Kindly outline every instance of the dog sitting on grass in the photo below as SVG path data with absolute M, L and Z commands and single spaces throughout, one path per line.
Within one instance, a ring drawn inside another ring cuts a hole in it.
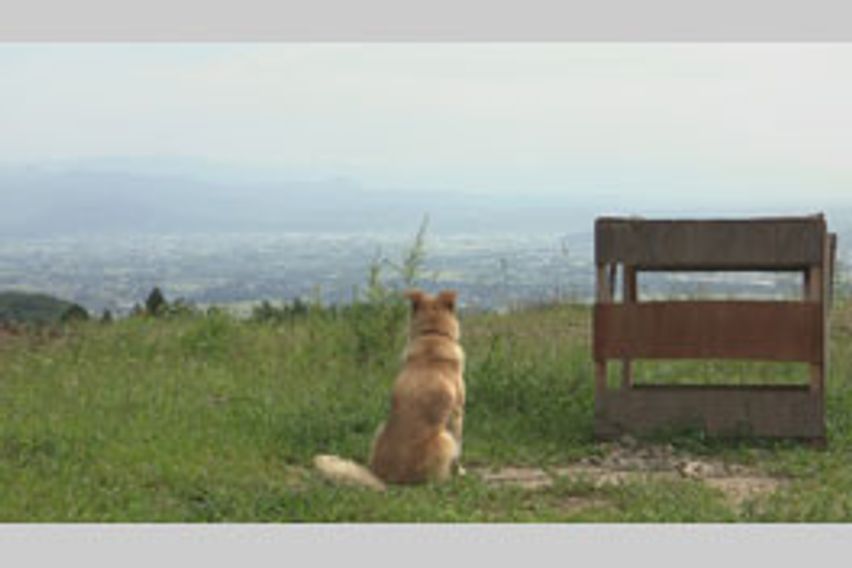
M 391 410 L 387 421 L 380 425 L 373 442 L 368 469 L 352 461 L 331 455 L 319 455 L 314 458 L 314 465 L 324 476 L 335 482 L 352 484 L 384 491 L 386 483 L 403 484 L 446 481 L 453 474 L 465 474 L 460 462 L 465 392 L 463 378 L 464 354 L 459 344 L 460 328 L 456 313 L 456 291 L 443 291 L 434 297 L 419 290 L 411 290 L 405 293 L 411 304 L 411 316 L 408 342 L 403 355 L 403 366 L 393 385 Z

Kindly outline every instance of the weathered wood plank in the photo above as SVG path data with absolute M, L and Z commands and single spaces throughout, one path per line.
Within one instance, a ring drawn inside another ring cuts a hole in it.
M 638 300 L 637 277 L 637 272 L 634 266 L 624 265 L 623 292 L 623 303 L 635 304 Z M 628 357 L 622 360 L 622 388 L 630 388 L 633 384 L 632 362 Z
M 599 438 L 610 439 L 624 434 L 649 435 L 674 429 L 697 428 L 714 437 L 734 437 L 745 436 L 825 440 L 824 405 L 822 394 L 810 392 L 807 386 L 756 386 L 752 387 L 696 386 L 635 386 L 631 389 L 611 390 L 596 397 L 595 420 L 595 433 Z
M 822 265 L 809 268 L 807 282 L 808 287 L 807 294 L 807 298 L 812 302 L 821 302 L 824 297 L 825 284 Z M 823 350 L 823 355 L 820 360 L 812 362 L 810 368 L 810 387 L 812 391 L 818 391 L 822 389 L 825 353 Z M 824 330 L 825 304 L 820 304 L 822 309 L 820 310 L 819 321 L 820 330 Z
M 622 263 L 635 266 L 641 270 L 799 270 L 811 265 L 822 265 L 826 227 L 824 218 L 820 215 L 811 217 L 729 220 L 647 220 L 627 218 L 598 218 L 595 229 L 595 251 L 597 263 Z
M 593 351 L 595 360 L 634 358 L 632 359 L 748 359 L 772 361 L 799 361 L 821 364 L 824 356 L 823 347 L 822 305 L 816 302 L 697 301 L 693 302 L 657 302 L 618 304 L 597 304 L 594 309 L 593 332 Z
M 611 280 L 608 276 L 609 271 L 607 265 L 599 263 L 596 267 L 596 301 L 598 305 L 602 305 L 611 303 L 613 298 L 614 292 L 611 285 Z M 595 359 L 595 370 L 596 392 L 599 394 L 604 392 L 607 387 L 607 361 L 604 359 Z

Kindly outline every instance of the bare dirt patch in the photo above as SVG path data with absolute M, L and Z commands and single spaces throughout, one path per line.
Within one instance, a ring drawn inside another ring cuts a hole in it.
M 784 481 L 776 478 L 752 476 L 741 476 L 737 477 L 725 477 L 709 478 L 704 481 L 709 485 L 722 491 L 729 503 L 739 510 L 746 502 L 761 499 L 773 493 L 783 486 Z
M 548 473 L 543 470 L 538 468 L 522 467 L 507 467 L 496 471 L 481 470 L 476 473 L 487 483 L 494 486 L 515 486 L 527 489 L 538 489 L 551 486 L 553 483 L 553 479 Z
M 514 486 L 532 490 L 544 489 L 553 485 L 557 478 L 590 482 L 597 489 L 611 485 L 648 482 L 669 482 L 681 480 L 694 480 L 720 491 L 731 506 L 739 510 L 746 502 L 762 499 L 784 486 L 785 480 L 771 476 L 755 468 L 704 457 L 699 458 L 684 452 L 677 451 L 670 445 L 644 445 L 626 437 L 617 443 L 604 445 L 604 455 L 584 458 L 574 463 L 548 469 L 529 467 L 508 467 L 497 470 L 480 470 L 473 472 L 491 486 Z M 576 497 L 587 507 L 595 498 Z

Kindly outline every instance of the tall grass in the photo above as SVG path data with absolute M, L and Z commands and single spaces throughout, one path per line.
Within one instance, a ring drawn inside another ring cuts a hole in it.
M 361 326 L 375 325 L 376 312 L 316 310 L 304 317 L 276 323 L 245 321 L 220 313 L 166 319 L 130 318 L 108 325 L 82 322 L 55 339 L 24 336 L 5 339 L 0 348 L 0 520 L 193 521 L 240 520 L 550 520 L 562 518 L 557 502 L 569 492 L 589 489 L 557 487 L 534 496 L 511 489 L 493 490 L 471 478 L 444 487 L 397 489 L 386 497 L 323 485 L 310 471 L 310 458 L 318 452 L 331 452 L 364 462 L 374 430 L 388 412 L 390 386 L 398 368 L 403 336 L 385 337 L 371 346 L 372 356 L 364 358 L 357 347 Z M 589 309 L 565 304 L 507 314 L 470 314 L 462 317 L 468 396 L 464 451 L 466 463 L 481 467 L 515 464 L 543 465 L 561 463 L 597 452 L 592 437 L 593 391 L 588 337 Z M 828 392 L 829 449 L 825 452 L 790 444 L 759 446 L 761 464 L 793 479 L 790 489 L 752 517 L 761 520 L 849 520 L 852 506 L 848 459 L 852 443 L 849 328 L 852 309 L 837 307 Z M 695 488 L 650 486 L 610 492 L 612 508 L 572 518 L 595 520 L 728 520 L 736 518 L 711 494 Z M 707 450 L 749 460 L 742 447 L 720 445 Z M 680 507 L 689 502 L 708 503 L 690 512 Z
M 315 453 L 330 452 L 365 461 L 372 433 L 388 412 L 390 385 L 398 368 L 404 336 L 384 337 L 371 345 L 371 356 L 365 359 L 358 346 L 364 329 L 385 316 L 355 309 L 336 313 L 318 312 L 302 319 L 273 324 L 238 320 L 222 313 L 169 319 L 131 318 L 106 326 L 95 323 L 77 325 L 53 341 L 36 343 L 28 336 L 5 341 L 0 352 L 0 393 L 4 410 L 0 429 L 0 520 L 106 520 L 215 519 L 252 514 L 229 507 L 215 515 L 204 509 L 205 500 L 216 498 L 217 487 L 235 499 L 245 493 L 289 490 Z M 588 366 L 582 346 L 551 352 L 531 337 L 499 330 L 504 322 L 485 317 L 470 322 L 468 381 L 469 400 L 466 452 L 472 462 L 535 461 L 544 455 L 553 459 L 589 437 Z

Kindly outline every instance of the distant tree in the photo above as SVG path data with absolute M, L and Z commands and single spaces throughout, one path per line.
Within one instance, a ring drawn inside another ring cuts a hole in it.
M 159 287 L 154 287 L 149 294 L 145 302 L 146 312 L 150 315 L 155 317 L 161 315 L 168 308 L 168 304 Z
M 260 305 L 254 306 L 252 310 L 252 319 L 261 322 L 268 322 L 274 320 L 276 317 L 276 310 L 268 300 L 263 300 Z
M 263 300 L 260 304 L 253 307 L 251 319 L 256 322 L 279 323 L 287 321 L 291 322 L 298 319 L 307 317 L 311 312 L 318 313 L 328 313 L 328 309 L 320 304 L 311 304 L 298 297 L 288 303 L 282 303 L 280 307 L 276 307 L 267 300 Z
M 166 314 L 170 316 L 187 316 L 197 314 L 197 309 L 193 303 L 181 297 L 166 305 L 163 311 Z
M 105 324 L 112 323 L 113 319 L 113 317 L 112 312 L 108 309 L 104 309 L 101 316 L 100 321 L 100 322 Z
M 64 311 L 60 317 L 60 321 L 63 323 L 69 323 L 79 321 L 85 321 L 89 319 L 89 314 L 83 307 L 77 304 L 72 304 L 68 309 Z
M 145 311 L 141 305 L 137 302 L 138 303 L 135 303 L 131 311 L 131 315 L 135 317 L 139 317 L 144 315 Z
M 285 307 L 285 312 L 289 312 L 288 315 L 293 316 L 306 316 L 309 311 L 309 304 L 303 301 L 300 297 L 296 297 L 290 306 Z

